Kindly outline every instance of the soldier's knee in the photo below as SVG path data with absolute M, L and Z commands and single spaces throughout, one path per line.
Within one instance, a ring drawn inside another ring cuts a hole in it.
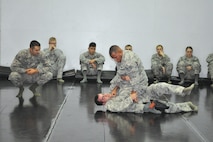
M 53 77 L 53 73 L 49 72 L 48 71 L 45 75 L 48 80 L 51 80 Z
M 83 63 L 79 64 L 81 65 L 81 70 L 87 70 L 87 65 Z
M 8 79 L 11 80 L 16 80 L 21 78 L 21 75 L 17 72 L 11 72 Z
M 194 65 L 195 68 L 201 68 L 201 65 L 199 63 L 195 62 Z
M 180 61 L 179 64 L 181 66 L 185 66 L 185 62 L 184 61 Z
M 48 81 L 52 79 L 53 77 L 53 73 L 51 72 L 46 72 L 46 73 L 41 75 L 40 78 L 43 80 Z
M 196 67 L 200 66 L 200 64 L 196 62 L 195 61 L 194 66 L 196 66 Z
M 158 68 L 159 65 L 157 64 L 152 64 L 151 69 L 153 69 L 153 70 L 157 68 Z
M 81 67 L 81 71 L 87 71 L 87 67 Z
M 186 72 L 181 70 L 179 71 L 178 72 L 179 76 L 181 75 L 179 74 L 184 74 L 185 76 Z
M 173 68 L 173 64 L 172 63 L 168 63 L 168 68 L 174 69 Z
M 194 73 L 197 74 L 201 72 L 201 68 L 200 67 L 196 67 L 194 70 Z
M 66 61 L 66 56 L 64 55 L 62 55 L 61 58 L 62 61 Z
M 97 66 L 97 70 L 102 70 L 103 68 L 103 64 L 98 64 Z

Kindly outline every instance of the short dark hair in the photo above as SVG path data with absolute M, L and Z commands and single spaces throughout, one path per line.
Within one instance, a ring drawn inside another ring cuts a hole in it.
M 160 47 L 163 49 L 163 46 L 160 44 L 156 46 L 156 50 L 159 46 Z
M 103 105 L 103 103 L 99 101 L 98 100 L 98 93 L 94 98 L 94 103 L 95 101 L 96 105 L 100 105 L 98 106 Z
M 38 41 L 34 40 L 30 42 L 30 48 L 34 48 L 35 46 L 39 46 L 40 48 L 40 43 Z
M 186 49 L 191 49 L 193 52 L 193 48 L 191 46 L 187 46 L 185 50 L 186 51 L 188 50 Z
M 91 42 L 89 45 L 89 47 L 96 47 L 96 43 L 95 42 Z
M 116 45 L 112 45 L 109 50 L 109 56 L 110 54 L 110 57 L 113 52 L 117 52 L 117 51 L 119 48 L 120 47 Z

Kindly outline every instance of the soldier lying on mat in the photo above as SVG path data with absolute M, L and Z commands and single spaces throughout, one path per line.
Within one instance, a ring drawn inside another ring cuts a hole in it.
M 104 105 L 106 109 L 107 110 L 113 112 L 129 112 L 140 113 L 149 112 L 158 114 L 165 113 L 172 113 L 187 112 L 198 111 L 198 107 L 193 104 L 192 102 L 174 103 L 166 101 L 159 100 L 159 97 L 163 95 L 164 94 L 179 95 L 183 96 L 192 94 L 191 93 L 191 91 L 194 87 L 194 83 L 189 87 L 186 88 L 178 85 L 173 85 L 166 83 L 156 83 L 158 84 L 153 84 L 147 87 L 146 92 L 143 94 L 138 94 L 132 91 L 129 95 L 129 90 L 128 88 L 124 89 L 121 89 L 117 88 L 116 93 L 117 91 L 116 95 L 111 95 L 115 93 L 107 93 L 105 94 L 101 93 L 96 95 L 94 100 L 97 105 Z

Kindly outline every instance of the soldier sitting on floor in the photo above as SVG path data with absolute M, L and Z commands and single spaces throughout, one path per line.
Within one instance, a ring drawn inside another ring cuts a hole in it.
M 151 69 L 154 75 L 154 76 L 156 79 L 154 83 L 158 83 L 159 82 L 161 78 L 165 77 L 169 80 L 166 82 L 171 83 L 171 76 L 173 68 L 173 64 L 170 61 L 170 60 L 169 56 L 166 55 L 163 50 L 163 46 L 161 45 L 157 45 L 156 48 L 157 53 L 152 55 L 151 62 Z
M 188 46 L 187 48 L 186 46 L 185 53 L 186 51 L 185 56 L 180 57 L 180 58 L 177 64 L 177 68 L 176 68 L 181 80 L 179 83 L 179 85 L 183 85 L 184 83 L 184 79 L 194 79 L 194 84 L 197 85 L 198 85 L 199 74 L 201 71 L 201 66 L 198 58 L 192 54 L 193 52 L 193 48 L 190 46 Z
M 56 39 L 55 37 L 51 37 L 49 40 L 49 48 L 44 49 L 45 56 L 46 56 L 48 60 L 49 58 L 49 62 L 50 62 L 53 75 L 57 77 L 57 81 L 60 83 L 64 83 L 64 80 L 62 79 L 63 71 L 64 66 L 66 62 L 66 57 L 63 53 L 63 51 L 57 48 L 56 47 Z
M 211 83 L 212 82 L 211 86 L 213 89 L 213 53 L 209 54 L 206 60 L 208 64 L 208 77 L 212 78 L 211 79 Z
M 96 52 L 96 43 L 92 42 L 89 44 L 88 51 L 83 53 L 83 54 L 80 55 L 80 61 L 81 69 L 83 76 L 83 80 L 80 81 L 80 83 L 86 83 L 87 81 L 87 75 L 97 75 L 97 83 L 102 83 L 101 79 L 101 75 L 105 58 L 102 54 Z

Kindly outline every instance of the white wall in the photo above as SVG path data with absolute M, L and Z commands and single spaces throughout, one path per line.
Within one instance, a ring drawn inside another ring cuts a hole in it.
M 1 60 L 2 56 L 1 51 L 1 44 L 2 46 L 1 41 L 1 34 L 2 36 L 1 29 L 2 31 L 1 24 L 2 23 L 1 20 L 2 13 L 1 15 L 2 11 L 2 5 L 1 7 L 2 0 L 0 0 L 0 66 L 1 64 Z
M 91 0 L 89 1 L 83 0 L 14 0 L 1 0 L 1 16 L 0 29 L 1 33 L 0 58 L 0 65 L 9 66 L 17 52 L 21 49 L 29 47 L 30 41 L 35 39 L 39 41 L 44 49 L 47 47 L 49 37 L 54 36 L 58 39 L 58 48 L 62 49 L 67 57 L 67 62 L 64 70 L 75 68 L 80 70 L 79 61 L 79 54 L 87 50 L 88 44 L 92 41 L 97 42 L 97 52 L 101 52 L 107 58 L 104 66 L 104 70 L 112 70 L 116 66 L 108 54 L 108 50 L 111 45 L 116 44 L 123 47 L 127 44 L 133 45 L 133 50 L 140 55 L 146 70 L 150 68 L 150 59 L 155 50 L 156 44 L 162 44 L 166 53 L 170 56 L 174 64 L 173 75 L 177 75 L 176 68 L 176 64 L 180 56 L 184 55 L 185 51 L 185 47 L 191 45 L 194 49 L 194 54 L 199 58 L 202 65 L 201 77 L 206 77 L 207 69 L 207 64 L 205 60 L 208 54 L 213 52 L 212 48 L 213 22 L 213 1 L 211 0 L 123 0 Z

